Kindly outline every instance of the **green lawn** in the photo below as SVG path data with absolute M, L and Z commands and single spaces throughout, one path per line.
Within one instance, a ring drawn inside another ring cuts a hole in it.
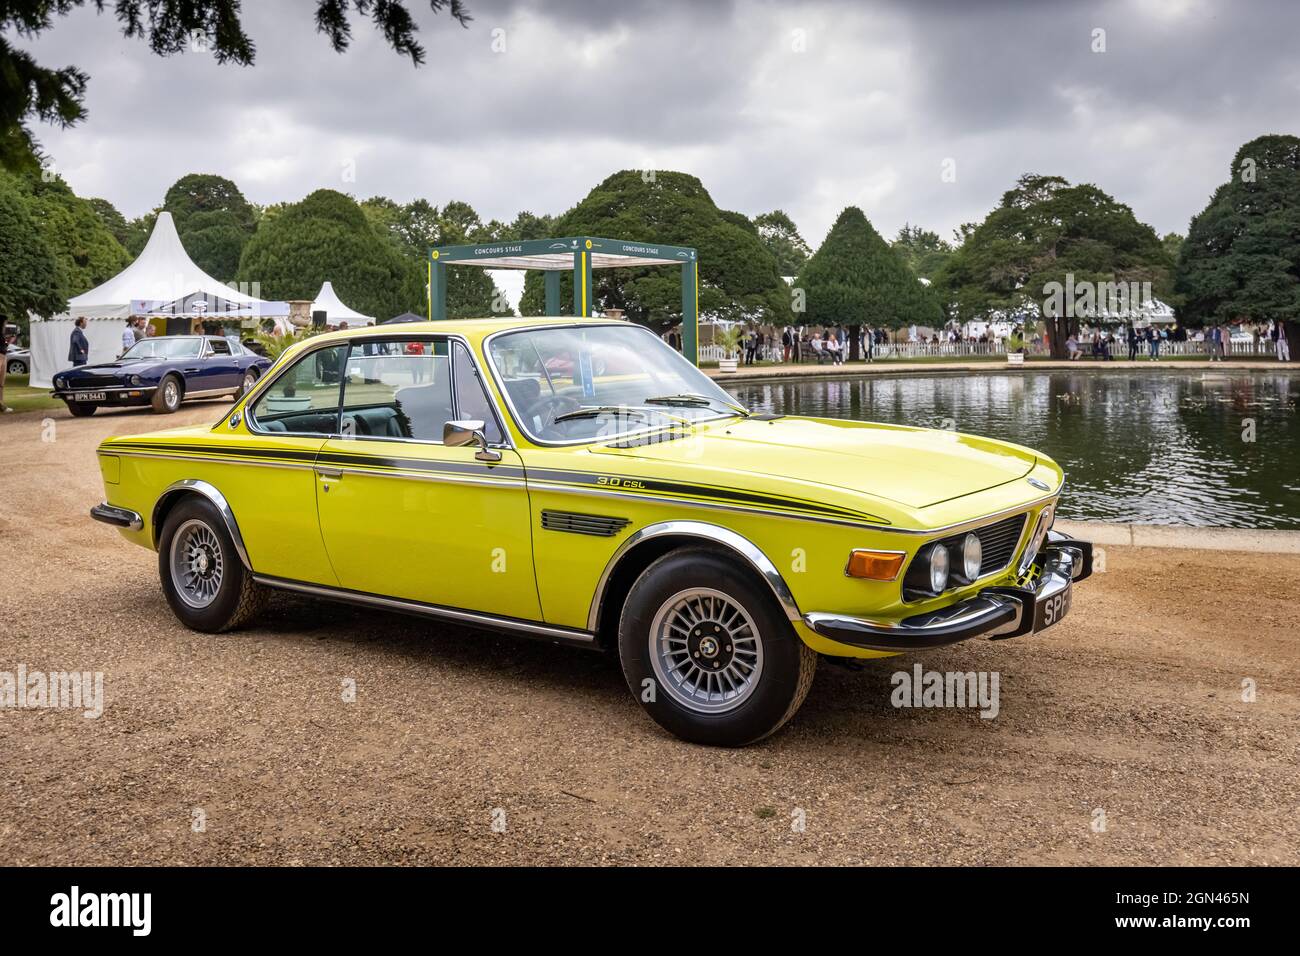
M 48 389 L 33 388 L 29 386 L 29 375 L 8 375 L 5 380 L 4 395 L 4 404 L 18 412 L 60 409 L 65 407 L 63 402 L 51 397 Z

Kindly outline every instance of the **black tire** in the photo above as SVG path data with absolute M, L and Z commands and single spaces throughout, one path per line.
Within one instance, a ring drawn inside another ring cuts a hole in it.
M 151 405 L 154 412 L 160 414 L 170 414 L 178 410 L 183 399 L 184 384 L 174 375 L 168 375 L 161 380 L 151 400 Z
M 88 417 L 94 414 L 99 406 L 89 403 L 84 403 L 68 401 L 64 403 L 66 404 L 72 417 Z
M 251 573 L 242 564 L 219 510 L 206 499 L 191 494 L 169 511 L 159 538 L 159 572 L 163 593 L 176 616 L 186 627 L 211 634 L 235 629 L 250 621 L 265 605 L 266 590 L 254 582 Z M 220 581 L 208 604 L 199 607 L 192 603 L 192 592 L 186 590 L 184 582 L 178 582 L 173 571 L 172 548 L 179 531 L 204 528 L 219 553 Z M 182 594 L 191 593 L 191 601 Z
M 706 548 L 690 547 L 671 552 L 651 564 L 636 581 L 628 594 L 619 623 L 619 652 L 625 680 L 648 714 L 662 727 L 688 742 L 738 748 L 756 742 L 779 730 L 797 711 L 811 687 L 818 656 L 798 638 L 769 588 L 737 560 Z M 657 673 L 655 621 L 662 611 L 666 618 L 682 595 L 703 589 L 719 593 L 749 616 L 761 647 L 761 665 L 747 694 L 731 709 L 721 712 L 703 712 L 697 707 L 688 707 Z
M 234 393 L 233 397 L 237 400 L 252 390 L 258 378 L 257 370 L 251 368 L 244 371 L 240 389 Z

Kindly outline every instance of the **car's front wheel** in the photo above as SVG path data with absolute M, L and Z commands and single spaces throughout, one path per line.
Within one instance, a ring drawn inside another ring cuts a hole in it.
M 236 393 L 236 398 L 241 397 L 251 391 L 256 383 L 258 377 L 255 370 L 251 369 L 245 371 L 243 377 L 240 391 Z
M 717 552 L 702 548 L 686 548 L 669 553 L 649 566 L 630 589 L 619 624 L 619 649 L 625 680 L 648 714 L 665 729 L 690 742 L 733 747 L 751 744 L 775 732 L 795 714 L 811 687 L 818 656 L 798 638 L 770 591 L 760 581 Z
M 27 366 L 22 362 L 18 360 L 10 360 L 6 366 L 7 374 L 12 375 L 18 375 L 27 374 Z
M 154 412 L 162 414 L 172 413 L 178 410 L 181 404 L 183 392 L 179 380 L 174 376 L 168 375 L 160 383 L 154 394 L 151 403 Z
M 180 621 L 192 629 L 213 633 L 235 629 L 250 620 L 263 606 L 266 591 L 256 584 L 240 559 L 220 513 L 209 501 L 191 495 L 174 507 L 166 517 L 159 540 L 159 570 L 162 588 L 169 604 Z

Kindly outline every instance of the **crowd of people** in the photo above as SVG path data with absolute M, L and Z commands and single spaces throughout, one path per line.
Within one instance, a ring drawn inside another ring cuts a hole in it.
M 866 326 L 818 327 L 813 328 L 786 326 L 778 331 L 752 327 L 742 336 L 742 364 L 749 365 L 769 359 L 790 362 L 814 361 L 818 363 L 842 364 L 856 349 L 859 356 L 870 362 L 879 346 L 888 341 L 887 331 Z

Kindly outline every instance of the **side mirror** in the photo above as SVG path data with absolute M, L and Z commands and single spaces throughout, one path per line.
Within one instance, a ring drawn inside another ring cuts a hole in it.
M 475 443 L 479 446 L 475 456 L 476 460 L 487 462 L 499 462 L 502 458 L 501 452 L 488 447 L 485 431 L 485 423 L 480 420 L 462 420 L 458 421 L 448 421 L 444 424 L 443 435 L 443 443 L 450 447 L 457 447 Z

